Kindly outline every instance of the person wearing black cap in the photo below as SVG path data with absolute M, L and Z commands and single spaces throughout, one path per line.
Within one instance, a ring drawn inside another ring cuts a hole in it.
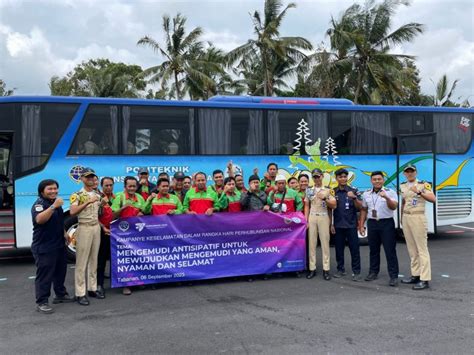
M 344 254 L 345 244 L 347 239 L 351 256 L 352 276 L 352 280 L 357 282 L 362 280 L 360 274 L 361 270 L 360 259 L 359 241 L 357 227 L 357 213 L 362 206 L 362 198 L 357 188 L 352 187 L 347 184 L 349 172 L 346 169 L 342 168 L 335 171 L 335 174 L 338 186 L 332 189 L 337 202 L 337 208 L 333 210 L 333 223 L 331 226 L 331 233 L 335 235 L 335 247 L 337 266 L 337 273 L 333 275 L 336 278 L 342 277 L 346 275 L 345 269 Z
M 183 172 L 176 172 L 174 175 L 172 185 L 169 190 L 169 194 L 173 194 L 177 196 L 180 200 L 182 203 L 183 201 L 187 191 L 184 187 L 183 183 L 186 176 Z
M 371 173 L 371 181 L 373 188 L 367 190 L 363 193 L 362 198 L 363 199 L 358 228 L 361 235 L 366 235 L 365 222 L 368 217 L 367 225 L 368 229 L 367 234 L 370 252 L 370 266 L 369 273 L 364 281 L 372 281 L 377 279 L 380 268 L 380 247 L 383 245 L 387 262 L 387 266 L 390 279 L 389 286 L 396 287 L 398 283 L 399 266 L 396 251 L 396 232 L 394 218 L 394 212 L 398 206 L 398 197 L 395 191 L 384 186 L 385 180 L 383 172 L 379 171 L 375 171 Z
M 305 216 L 308 222 L 308 230 L 309 268 L 309 272 L 306 278 L 310 279 L 316 276 L 316 249 L 318 237 L 320 241 L 322 257 L 323 279 L 328 280 L 332 279 L 329 273 L 330 269 L 330 217 L 329 210 L 336 207 L 336 202 L 329 188 L 324 187 L 322 183 L 323 177 L 323 171 L 317 168 L 312 171 L 312 175 L 314 183 L 314 187 L 306 189 L 305 206 Z
M 73 216 L 77 215 L 78 221 L 78 226 L 75 233 L 76 245 L 75 289 L 76 298 L 80 305 L 89 305 L 89 301 L 86 294 L 86 280 L 85 275 L 87 269 L 87 294 L 91 297 L 102 299 L 106 297 L 101 292 L 97 292 L 97 265 L 100 242 L 99 208 L 101 204 L 101 198 L 98 192 L 94 190 L 96 174 L 91 168 L 84 168 L 81 174 L 81 178 L 84 185 L 82 189 L 78 192 L 74 193 L 70 196 L 70 215 Z
M 38 186 L 38 198 L 33 205 L 31 211 L 33 222 L 33 241 L 31 247 L 36 266 L 35 291 L 37 307 L 38 312 L 47 314 L 55 311 L 49 304 L 48 300 L 50 296 L 52 284 L 56 296 L 53 300 L 53 304 L 75 301 L 68 294 L 64 284 L 67 269 L 64 228 L 63 200 L 58 197 L 58 184 L 55 180 L 47 179 L 40 182 Z
M 253 175 L 249 177 L 249 190 L 242 193 L 240 201 L 243 211 L 256 211 L 263 210 L 267 211 L 271 208 L 267 203 L 267 196 L 264 192 L 260 190 L 260 179 L 257 175 Z
M 156 185 L 149 181 L 149 172 L 147 168 L 145 167 L 141 167 L 138 172 L 139 179 L 139 184 L 138 188 L 136 192 L 142 196 L 145 201 L 147 200 L 151 193 L 155 191 L 156 187 Z
M 425 211 L 426 201 L 433 203 L 437 200 L 432 190 L 431 184 L 427 182 L 417 180 L 417 168 L 413 165 L 409 164 L 404 169 L 404 175 L 408 181 L 402 183 L 400 187 L 402 198 L 402 226 L 411 263 L 411 277 L 400 281 L 405 284 L 414 284 L 413 290 L 421 290 L 429 288 L 429 281 L 431 281 L 431 272 L 430 255 L 428 249 Z

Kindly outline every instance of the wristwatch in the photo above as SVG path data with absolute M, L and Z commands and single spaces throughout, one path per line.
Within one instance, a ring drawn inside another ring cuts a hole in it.
M 52 204 L 49 208 L 53 210 L 55 209 L 55 206 L 53 205 Z

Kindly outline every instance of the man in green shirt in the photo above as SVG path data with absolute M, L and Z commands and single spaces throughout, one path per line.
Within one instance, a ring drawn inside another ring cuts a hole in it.
M 138 182 L 136 178 L 131 176 L 127 176 L 124 180 L 124 191 L 117 193 L 114 200 L 112 204 L 112 209 L 115 214 L 120 218 L 124 218 L 138 216 L 143 215 L 143 211 L 145 206 L 145 201 L 140 194 L 136 193 L 138 186 Z
M 223 171 L 218 169 L 213 171 L 213 177 L 214 185 L 209 186 L 217 195 L 219 199 L 222 196 L 224 188 L 224 175 Z
M 278 166 L 277 164 L 272 162 L 267 165 L 267 170 L 265 174 L 264 173 L 264 178 L 260 183 L 260 189 L 266 193 L 268 195 L 274 189 L 278 170 Z M 255 170 L 254 173 L 256 174 Z M 285 183 L 286 185 L 286 180 Z
M 158 193 L 152 193 L 148 198 L 146 202 L 144 212 L 147 214 L 155 215 L 172 214 L 181 214 L 183 208 L 180 200 L 178 196 L 169 193 L 169 181 L 163 177 L 162 179 L 158 180 L 157 185 Z
M 191 188 L 186 194 L 183 204 L 183 209 L 185 213 L 192 214 L 202 214 L 211 215 L 215 212 L 219 211 L 219 203 L 217 194 L 211 188 L 207 188 L 206 183 L 206 174 L 202 172 L 197 172 L 194 177 L 196 186 Z
M 236 189 L 235 180 L 233 177 L 227 177 L 224 181 L 224 188 L 223 193 L 219 199 L 220 209 L 227 212 L 240 212 L 241 210 L 240 197 L 241 199 L 241 193 Z
M 286 179 L 284 175 L 278 175 L 275 180 L 276 182 L 276 190 L 270 192 L 268 199 L 268 204 L 270 205 L 273 212 L 277 212 L 286 213 L 299 211 L 303 211 L 303 202 L 301 198 L 295 190 L 286 187 Z

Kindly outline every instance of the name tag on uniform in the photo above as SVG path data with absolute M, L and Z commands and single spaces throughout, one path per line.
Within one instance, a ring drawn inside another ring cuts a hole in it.
M 348 210 L 349 210 L 350 206 L 350 205 L 349 201 L 346 201 L 345 205 L 345 209 Z
M 322 201 L 322 208 L 326 208 L 326 202 L 324 201 Z
M 374 208 L 372 211 L 372 216 L 373 218 L 378 219 L 377 212 Z
M 412 206 L 416 206 L 417 204 L 417 199 L 413 198 L 415 199 L 412 199 Z

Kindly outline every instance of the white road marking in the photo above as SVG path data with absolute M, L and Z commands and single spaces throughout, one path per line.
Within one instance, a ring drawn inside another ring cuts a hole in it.
M 450 276 L 451 275 L 444 274 L 440 275 L 445 278 L 449 278 Z
M 474 231 L 474 228 L 473 227 L 469 227 L 457 225 L 453 225 L 451 226 L 456 227 L 458 228 L 470 230 Z
M 8 279 L 6 278 L 0 278 L 0 281 L 6 281 Z
M 34 279 L 37 277 L 35 276 L 29 276 L 28 279 Z

